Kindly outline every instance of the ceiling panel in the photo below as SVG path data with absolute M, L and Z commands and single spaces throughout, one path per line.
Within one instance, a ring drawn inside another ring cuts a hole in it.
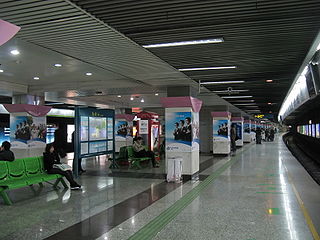
M 97 0 L 72 0 L 80 7 L 124 34 L 139 44 L 143 45 L 148 44 L 223 37 L 225 42 L 220 44 L 148 49 L 153 53 L 176 68 L 219 66 L 227 66 L 236 65 L 238 69 L 189 72 L 184 73 L 196 81 L 212 81 L 243 80 L 247 82 L 243 85 L 213 85 L 207 88 L 213 90 L 224 90 L 228 87 L 250 89 L 246 95 L 250 94 L 263 112 L 277 112 L 315 37 L 319 30 L 320 22 L 320 0 L 241 0 L 237 1 L 221 0 L 204 1 L 182 0 L 163 1 L 159 0 L 143 0 L 139 1 L 129 0 L 111 0 L 107 1 Z M 273 79 L 274 83 L 266 84 L 266 79 Z M 268 101 L 275 104 L 267 105 Z

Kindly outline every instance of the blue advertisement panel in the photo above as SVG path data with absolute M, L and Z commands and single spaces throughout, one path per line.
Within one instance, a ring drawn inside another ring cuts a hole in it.
M 10 131 L 11 129 L 10 137 L 10 141 L 13 148 L 34 148 L 41 147 L 45 146 L 46 142 L 46 117 L 34 117 L 29 115 L 25 116 L 21 116 L 11 115 L 10 118 Z
M 236 137 L 237 135 L 236 139 L 238 140 L 241 140 L 243 136 L 242 135 L 242 123 L 240 122 L 236 122 L 234 123 L 236 126 Z
M 228 141 L 229 139 L 229 130 L 230 132 L 229 125 L 229 120 L 225 119 L 213 119 L 213 141 Z
M 100 155 L 100 154 L 113 153 L 114 145 L 114 110 L 105 109 L 87 108 L 76 108 L 76 128 L 77 150 L 79 157 L 84 157 Z
M 199 128 L 199 113 L 197 112 L 193 112 L 192 115 L 192 150 L 195 151 L 200 149 L 199 143 L 200 145 Z
M 244 133 L 250 133 L 251 129 L 250 128 L 250 123 L 244 123 Z
M 130 122 L 123 120 L 115 120 L 115 136 L 117 141 L 126 140 L 127 137 L 132 137 L 133 135 L 133 126 L 132 122 Z
M 166 150 L 170 152 L 188 152 L 192 150 L 192 113 L 190 112 L 173 112 L 171 113 L 166 113 L 166 130 L 165 128 L 166 136 Z
M 2 127 L 0 127 L 0 144 L 1 146 L 2 142 L 6 141 L 10 141 L 10 128 Z

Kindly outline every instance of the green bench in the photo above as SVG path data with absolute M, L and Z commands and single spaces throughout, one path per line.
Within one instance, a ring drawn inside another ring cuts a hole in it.
M 138 158 L 134 156 L 134 151 L 132 146 L 127 146 L 127 150 L 128 158 L 129 161 L 132 169 L 133 168 L 141 169 L 141 167 L 140 162 L 145 161 L 149 161 L 152 159 L 148 157 L 146 157 Z
M 34 184 L 38 184 L 43 187 L 43 182 L 51 181 L 56 180 L 52 187 L 57 188 L 60 181 L 64 187 L 68 189 L 68 186 L 65 182 L 62 175 L 56 174 L 47 174 L 44 169 L 43 158 L 42 156 L 40 157 L 32 157 L 20 159 L 17 159 L 12 162 L 0 161 L 0 195 L 3 199 L 5 204 L 12 205 L 12 203 L 6 191 L 8 190 L 20 188 L 27 186 L 30 186 Z

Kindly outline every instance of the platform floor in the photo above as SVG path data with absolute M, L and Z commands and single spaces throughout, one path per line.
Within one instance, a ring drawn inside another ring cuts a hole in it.
M 84 186 L 82 191 L 59 190 L 54 192 L 48 183 L 41 189 L 36 187 L 32 190 L 28 188 L 11 191 L 10 196 L 14 202 L 14 206 L 5 206 L 0 199 L 0 239 L 99 239 L 103 240 L 118 239 L 222 239 L 256 240 L 260 239 L 273 240 L 319 240 L 320 224 L 320 188 L 290 153 L 279 136 L 275 142 L 268 142 L 261 145 L 249 144 L 238 150 L 235 157 L 215 157 L 201 156 L 201 164 L 200 181 L 190 181 L 179 184 L 167 183 L 156 177 L 152 179 L 152 173 L 157 177 L 160 170 L 141 170 L 141 174 L 129 172 L 127 177 L 111 177 L 106 172 L 108 163 L 102 159 L 87 162 L 88 172 L 80 177 L 80 182 Z M 149 173 L 148 178 L 143 178 L 144 171 Z

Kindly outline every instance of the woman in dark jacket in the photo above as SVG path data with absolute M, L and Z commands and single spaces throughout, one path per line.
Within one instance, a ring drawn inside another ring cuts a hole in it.
M 72 172 L 70 170 L 64 171 L 58 168 L 54 168 L 53 164 L 61 164 L 60 159 L 58 154 L 55 150 L 53 144 L 47 144 L 45 151 L 43 154 L 44 159 L 44 167 L 47 173 L 50 174 L 59 174 L 65 177 L 70 182 L 70 186 L 72 190 L 79 189 L 81 188 L 81 184 L 80 186 L 73 178 Z

